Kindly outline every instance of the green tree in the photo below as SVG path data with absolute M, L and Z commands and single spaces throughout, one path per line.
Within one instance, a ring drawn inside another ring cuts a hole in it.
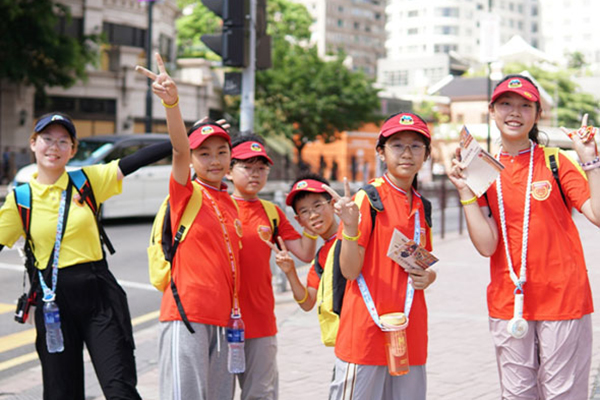
M 506 74 L 517 73 L 526 70 L 533 76 L 544 89 L 548 93 L 556 99 L 558 96 L 558 104 L 555 104 L 557 115 L 557 123 L 559 126 L 572 127 L 576 127 L 580 126 L 582 117 L 586 112 L 589 116 L 589 124 L 597 126 L 600 122 L 600 111 L 598 107 L 598 100 L 591 94 L 579 91 L 579 87 L 571 78 L 569 71 L 564 70 L 552 71 L 548 71 L 534 65 L 510 64 L 503 69 Z
M 580 70 L 584 68 L 587 64 L 585 57 L 582 52 L 576 51 L 571 53 L 567 54 L 568 62 L 568 67 L 573 69 Z
M 344 58 L 343 53 L 331 60 L 323 60 L 318 56 L 316 47 L 310 45 L 310 27 L 313 21 L 305 6 L 286 0 L 268 0 L 267 5 L 268 25 L 267 29 L 272 38 L 272 68 L 257 72 L 255 94 L 255 131 L 262 135 L 280 134 L 293 142 L 299 154 L 299 165 L 303 164 L 301 154 L 305 145 L 321 136 L 326 142 L 334 140 L 338 132 L 357 128 L 363 123 L 378 120 L 379 101 L 376 90 L 364 73 L 351 71 L 343 64 Z M 209 23 L 198 23 L 190 19 L 186 22 L 189 29 L 186 33 L 187 38 L 198 38 L 203 33 L 213 32 Z M 234 118 L 239 117 L 239 97 L 226 98 L 227 111 Z M 195 5 L 193 11 L 199 13 L 198 21 L 204 21 L 204 17 L 217 18 L 203 6 Z M 181 4 L 190 0 L 180 0 Z
M 177 33 L 177 42 L 179 57 L 184 58 L 205 58 L 213 60 L 217 60 L 220 58 L 201 42 L 200 37 L 204 34 L 213 33 L 220 29 L 220 20 L 198 0 L 178 0 L 178 7 L 183 10 L 183 16 L 176 21 Z
M 87 78 L 86 65 L 98 60 L 98 51 L 95 42 L 100 38 L 96 35 L 76 39 L 60 32 L 60 22 L 70 23 L 71 19 L 69 8 L 64 5 L 57 4 L 50 0 L 0 0 L 0 14 L 2 18 L 0 30 L 0 78 L 16 83 L 21 83 L 34 86 L 42 93 L 47 86 L 56 86 L 69 87 L 78 80 Z

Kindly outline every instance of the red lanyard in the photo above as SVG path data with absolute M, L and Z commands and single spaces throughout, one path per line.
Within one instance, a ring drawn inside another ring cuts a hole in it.
M 239 307 L 238 295 L 237 288 L 237 268 L 231 242 L 228 231 L 226 226 L 224 217 L 219 208 L 217 204 L 207 190 L 202 186 L 201 187 L 203 193 L 210 202 L 214 209 L 220 223 L 222 229 L 222 233 L 228 250 L 231 267 L 233 282 L 233 308 L 232 310 L 234 315 L 241 315 Z

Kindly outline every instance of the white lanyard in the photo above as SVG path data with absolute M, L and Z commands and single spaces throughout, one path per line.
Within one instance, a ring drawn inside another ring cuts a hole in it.
M 379 316 L 365 280 L 361 272 L 357 279 L 358 286 L 366 306 L 374 322 L 378 327 L 382 328 Z M 404 314 L 408 318 L 411 310 L 414 297 L 414 288 L 412 284 L 412 279 L 409 275 L 407 282 L 406 295 L 405 299 Z M 413 239 L 418 246 L 420 242 L 420 214 L 417 209 L 414 216 L 414 232 Z
M 50 302 L 55 300 L 55 295 L 57 283 L 58 265 L 60 249 L 60 245 L 62 240 L 64 226 L 63 225 L 67 191 L 63 189 L 59 206 L 57 226 L 57 230 L 56 232 L 52 264 L 52 286 L 50 289 L 47 285 L 40 270 L 38 270 L 39 278 L 43 293 L 43 302 Z
M 237 290 L 237 269 L 235 259 L 231 242 L 227 228 L 225 222 L 223 215 L 220 211 L 217 204 L 207 190 L 202 186 L 201 187 L 204 194 L 209 200 L 214 209 L 219 221 L 221 226 L 224 239 L 227 246 L 231 268 L 233 281 L 233 311 L 232 309 L 234 315 L 241 315 L 239 307 L 238 295 Z M 198 180 L 199 184 L 202 182 Z
M 519 339 L 524 337 L 528 331 L 528 326 L 527 321 L 523 319 L 523 310 L 524 298 L 523 285 L 526 281 L 526 273 L 527 251 L 529 223 L 531 207 L 531 188 L 533 176 L 534 145 L 533 141 L 530 141 L 530 156 L 523 222 L 521 262 L 521 267 L 519 277 L 516 276 L 513 265 L 508 244 L 505 210 L 502 193 L 501 176 L 499 175 L 496 181 L 497 189 L 499 213 L 500 213 L 501 227 L 509 272 L 511 279 L 515 285 L 515 293 L 513 318 L 509 322 L 507 326 L 508 332 L 515 338 Z

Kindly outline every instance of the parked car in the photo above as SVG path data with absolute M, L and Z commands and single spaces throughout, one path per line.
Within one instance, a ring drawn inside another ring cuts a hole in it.
M 154 216 L 162 202 L 168 193 L 168 184 L 171 171 L 171 156 L 151 165 L 142 168 L 124 178 L 122 193 L 109 199 L 103 204 L 102 217 L 106 219 L 128 217 Z M 73 159 L 67 164 L 67 169 L 70 170 L 94 164 L 107 163 L 113 160 L 122 158 L 146 146 L 170 139 L 167 134 L 117 134 L 88 137 L 80 139 L 77 152 Z M 36 164 L 30 164 L 20 169 L 15 176 L 12 186 L 28 182 L 36 170 Z

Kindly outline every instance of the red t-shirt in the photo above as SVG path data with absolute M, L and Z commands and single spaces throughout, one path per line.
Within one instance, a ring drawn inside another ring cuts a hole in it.
M 327 239 L 318 252 L 318 261 L 321 267 L 325 269 L 325 266 L 328 254 L 333 244 L 335 243 L 336 235 L 333 235 L 331 238 Z M 312 262 L 310 266 L 307 276 L 307 287 L 318 289 L 320 282 L 320 278 L 314 268 L 315 258 Z
M 233 268 L 238 276 L 236 282 L 239 290 L 239 272 L 238 263 L 242 232 L 242 226 L 238 216 L 236 207 L 226 190 L 226 184 L 220 190 L 201 183 L 203 192 L 202 205 L 194 221 L 190 227 L 186 238 L 179 246 L 172 264 L 172 275 L 188 319 L 192 322 L 221 326 L 227 326 L 231 312 L 234 289 Z M 171 177 L 169 190 L 170 196 L 172 230 L 176 231 L 181 217 L 193 190 L 191 180 L 183 187 Z M 161 304 L 160 321 L 182 320 L 169 285 L 163 295 Z M 225 235 L 215 209 L 208 195 L 213 199 L 223 217 L 229 243 L 225 239 Z M 233 266 L 230 257 L 230 248 L 233 255 Z
M 593 302 L 581 243 L 578 231 L 571 216 L 571 210 L 566 208 L 557 184 L 545 162 L 543 147 L 535 146 L 527 249 L 526 282 L 524 286 L 524 304 L 523 317 L 528 320 L 558 320 L 577 319 L 586 314 L 593 312 Z M 524 208 L 530 156 L 529 150 L 525 150 L 518 155 L 513 157 L 505 153 L 500 154 L 500 160 L 505 167 L 501 174 L 507 233 L 514 271 L 518 277 L 521 267 Z M 487 190 L 487 196 L 493 216 L 497 223 L 500 240 L 490 261 L 491 279 L 487 292 L 490 317 L 508 320 L 513 317 L 515 285 L 510 278 L 504 242 L 502 236 L 496 182 Z M 574 161 L 560 152 L 558 159 L 560 182 L 569 205 L 580 211 L 583 204 L 591 195 L 585 174 Z
M 420 195 L 413 190 L 411 209 L 405 192 L 394 185 L 384 176 L 374 180 L 370 183 L 377 188 L 385 211 L 378 213 L 374 231 L 371 232 L 372 222 L 370 214 L 370 204 L 363 191 L 359 191 L 355 197 L 361 213 L 359 227 L 361 234 L 358 243 L 365 251 L 362 273 L 379 315 L 395 312 L 402 312 L 404 309 L 408 276 L 404 269 L 386 255 L 393 232 L 395 228 L 411 239 L 414 235 L 416 211 L 419 211 L 420 231 L 420 245 L 431 251 L 431 230 L 425 220 L 425 214 Z M 371 318 L 361 294 L 356 280 L 348 281 L 340 321 L 335 350 L 337 357 L 347 362 L 370 365 L 387 365 L 384 334 Z M 410 365 L 422 365 L 426 363 L 428 334 L 427 311 L 423 290 L 415 290 L 407 331 L 407 337 Z M 338 239 L 342 240 L 343 223 L 338 231 Z
M 272 274 L 270 266 L 271 248 L 259 237 L 259 232 L 270 239 L 273 235 L 269 220 L 262 204 L 259 199 L 248 201 L 235 197 L 239 208 L 239 214 L 244 231 L 244 235 L 242 240 L 243 246 L 240 252 L 240 266 L 241 276 L 239 297 L 243 320 L 245 324 L 245 335 L 247 339 L 271 336 L 277 334 L 276 320 L 274 312 L 275 303 L 272 284 Z M 278 233 L 284 241 L 289 240 L 296 240 L 301 238 L 280 208 L 276 207 L 279 217 Z

